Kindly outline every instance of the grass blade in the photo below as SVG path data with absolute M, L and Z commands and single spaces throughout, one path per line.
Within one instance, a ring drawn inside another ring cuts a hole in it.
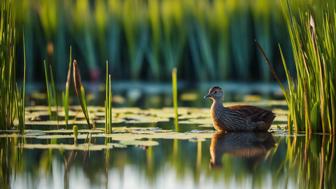
M 80 71 L 76 60 L 74 60 L 73 63 L 73 78 L 75 90 L 76 95 L 78 98 L 80 102 L 81 107 L 88 125 L 89 128 L 92 129 L 92 125 L 90 123 L 89 113 L 87 107 L 85 91 L 84 87 L 82 84 L 81 80 Z

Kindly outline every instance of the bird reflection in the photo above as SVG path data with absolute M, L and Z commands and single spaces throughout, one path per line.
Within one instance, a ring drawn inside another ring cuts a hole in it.
M 211 158 L 210 163 L 210 167 L 215 168 L 222 167 L 222 157 L 225 153 L 231 156 L 244 158 L 244 159 L 253 161 L 252 164 L 258 160 L 262 159 L 266 154 L 275 144 L 272 134 L 266 132 L 256 133 L 252 132 L 238 133 L 229 133 L 217 132 L 212 136 L 210 148 L 210 154 Z

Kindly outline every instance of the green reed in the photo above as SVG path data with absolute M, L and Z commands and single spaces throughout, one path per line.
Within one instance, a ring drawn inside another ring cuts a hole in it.
M 69 113 L 69 92 L 71 76 L 72 60 L 72 48 L 70 45 L 70 49 L 69 60 L 68 67 L 67 78 L 65 86 L 65 91 L 66 92 L 62 93 L 63 101 L 63 105 L 65 117 L 65 122 L 68 127 Z
M 14 120 L 17 114 L 22 109 L 17 109 L 16 99 L 22 97 L 16 97 L 16 93 L 17 89 L 16 84 L 16 75 L 15 54 L 16 50 L 14 45 L 16 40 L 15 15 L 13 9 L 13 1 L 7 0 L 3 0 L 0 4 L 0 15 L 1 19 L 0 26 L 0 85 L 0 129 L 7 129 L 11 128 L 14 124 Z
M 24 69 L 23 75 L 23 79 L 22 88 L 20 91 L 17 86 L 17 97 L 16 101 L 17 111 L 17 115 L 19 123 L 18 124 L 18 128 L 21 134 L 24 132 L 25 122 L 25 104 L 26 86 L 26 55 L 25 38 L 23 34 L 23 50 L 24 66 L 23 71 Z
M 112 90 L 111 75 L 109 74 L 109 70 L 108 61 L 106 61 L 106 71 L 105 88 L 106 95 L 105 98 L 105 133 L 111 133 L 112 131 Z
M 178 94 L 177 77 L 177 70 L 175 67 L 172 71 L 172 92 L 173 98 L 174 114 L 174 124 L 176 129 L 178 129 Z
M 73 79 L 76 96 L 77 96 L 81 106 L 83 112 L 89 128 L 92 129 L 92 124 L 91 126 L 90 121 L 89 112 L 87 106 L 85 90 L 81 80 L 80 71 L 76 60 L 74 60 L 73 63 Z
M 76 125 L 74 125 L 73 128 L 74 144 L 77 145 L 78 135 L 78 126 Z
M 336 72 L 336 68 L 335 64 L 336 60 L 335 46 L 336 42 L 335 28 L 336 22 L 336 7 L 334 3 L 329 6 L 312 9 L 313 5 L 308 4 L 300 8 L 287 1 L 282 0 L 282 5 L 289 32 L 296 71 L 295 76 L 291 74 L 286 65 L 285 57 L 281 50 L 282 59 L 288 82 L 288 90 L 284 93 L 287 101 L 290 114 L 290 118 L 292 129 L 296 132 L 301 131 L 305 131 L 309 133 L 316 132 L 331 133 L 335 134 L 335 118 L 336 120 L 335 111 L 336 111 L 335 104 L 336 92 L 335 94 L 336 81 L 335 76 Z
M 254 0 L 239 1 L 235 0 L 206 0 L 202 1 L 176 0 L 117 0 L 95 1 L 91 4 L 89 0 L 74 1 L 67 3 L 55 0 L 46 1 L 40 0 L 27 0 L 26 3 L 16 3 L 16 9 L 19 14 L 17 19 L 27 33 L 35 33 L 39 36 L 46 36 L 42 41 L 46 41 L 55 47 L 55 60 L 65 60 L 66 53 L 59 53 L 66 48 L 66 39 L 72 39 L 76 45 L 73 50 L 83 57 L 79 57 L 90 70 L 103 69 L 104 66 L 97 64 L 107 58 L 112 62 L 111 66 L 119 69 L 111 69 L 114 78 L 125 78 L 136 79 L 140 77 L 169 81 L 171 70 L 175 67 L 180 67 L 179 72 L 189 79 L 207 80 L 230 79 L 248 80 L 251 75 L 250 66 L 258 60 L 252 45 L 253 39 L 257 39 L 265 49 L 267 55 L 272 59 L 277 59 L 278 53 L 272 49 L 276 42 L 284 44 L 288 42 L 286 31 L 284 24 L 280 7 L 276 1 Z M 257 79 L 268 81 L 269 75 L 265 68 L 264 64 L 258 64 L 252 68 L 261 73 Z M 36 53 L 32 51 L 45 51 L 45 44 L 36 44 L 28 43 L 35 48 L 29 48 L 29 57 Z M 58 78 L 63 78 L 64 72 L 58 70 Z M 28 58 L 28 65 L 34 64 L 33 58 Z M 143 69 L 148 71 L 148 76 L 143 76 Z M 33 35 L 29 35 L 28 41 L 32 41 Z M 128 68 L 122 72 L 118 71 L 124 67 Z M 178 66 L 182 64 L 188 64 L 185 66 Z
M 47 63 L 44 59 L 44 65 L 45 81 L 47 93 L 48 109 L 50 119 L 56 119 L 58 122 L 58 104 L 56 88 L 53 71 L 52 65 Z M 57 110 L 52 110 L 55 108 Z

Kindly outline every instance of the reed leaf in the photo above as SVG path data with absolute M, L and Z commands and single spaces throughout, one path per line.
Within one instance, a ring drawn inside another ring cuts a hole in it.
M 63 104 L 65 116 L 65 121 L 67 126 L 68 126 L 69 114 L 69 92 L 71 76 L 72 60 L 72 47 L 70 46 L 69 60 L 68 67 L 67 78 L 65 86 L 65 92 L 63 96 Z
M 78 98 L 84 115 L 87 122 L 89 128 L 92 129 L 92 125 L 90 123 L 89 113 L 87 107 L 85 91 L 84 87 L 82 84 L 80 73 L 80 71 L 76 60 L 74 60 L 73 63 L 73 77 L 74 87 L 76 95 Z
M 53 104 L 52 102 L 52 98 L 51 91 L 49 84 L 49 76 L 47 68 L 46 62 L 45 59 L 43 63 L 44 65 L 44 69 L 45 79 L 45 83 L 47 92 L 48 108 L 49 116 L 51 120 L 52 117 L 52 108 L 51 108 Z

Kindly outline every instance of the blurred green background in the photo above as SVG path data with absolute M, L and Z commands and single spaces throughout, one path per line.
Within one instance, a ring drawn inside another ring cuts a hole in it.
M 65 82 L 70 46 L 73 50 L 73 58 L 78 60 L 83 75 L 83 79 L 93 81 L 104 81 L 105 62 L 109 61 L 113 80 L 127 80 L 156 81 L 161 82 L 170 81 L 172 67 L 177 67 L 179 79 L 187 82 L 235 80 L 242 81 L 257 81 L 268 82 L 273 80 L 268 67 L 257 50 L 254 40 L 259 42 L 272 62 L 279 75 L 283 76 L 282 66 L 279 53 L 278 44 L 282 47 L 291 68 L 291 51 L 289 39 L 279 0 L 142 0 L 77 0 L 72 1 L 64 0 L 21 0 L 15 2 L 16 21 L 18 34 L 16 39 L 19 73 L 22 62 L 22 37 L 24 32 L 27 52 L 27 82 L 43 82 L 43 59 L 53 64 L 57 82 Z

